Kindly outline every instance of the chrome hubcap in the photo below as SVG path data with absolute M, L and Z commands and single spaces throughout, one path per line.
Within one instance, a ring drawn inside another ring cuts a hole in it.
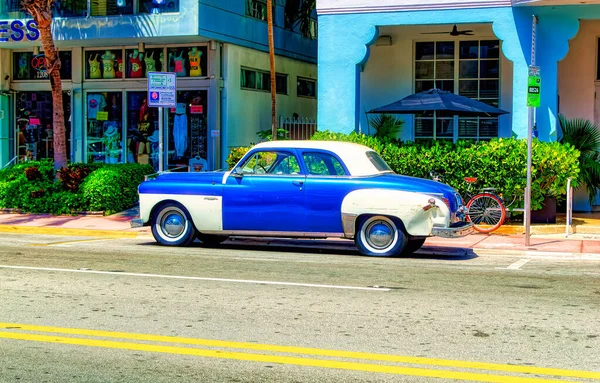
M 161 224 L 163 231 L 166 235 L 170 237 L 175 238 L 179 236 L 184 232 L 185 228 L 185 218 L 177 212 L 172 212 L 165 215 Z
M 377 249 L 384 249 L 391 245 L 394 240 L 394 230 L 390 224 L 386 222 L 382 221 L 375 221 L 368 226 L 366 232 L 366 238 L 368 243 L 373 247 Z

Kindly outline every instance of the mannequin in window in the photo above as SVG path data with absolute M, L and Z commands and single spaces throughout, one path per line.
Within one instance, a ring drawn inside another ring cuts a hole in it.
M 201 57 L 203 53 L 202 51 L 199 51 L 197 47 L 192 47 L 192 48 L 188 53 L 189 60 L 190 64 L 190 76 L 193 77 L 198 77 L 202 76 L 202 70 L 200 62 L 201 61 Z
M 185 103 L 178 103 L 176 107 L 176 113 L 174 117 L 173 136 L 176 152 L 176 156 L 179 158 L 183 157 L 188 145 L 188 126 L 187 109 Z
M 134 48 L 133 53 L 129 54 L 129 62 L 131 66 L 130 76 L 128 77 L 133 78 L 143 78 L 142 61 L 144 54 L 138 51 L 140 50 Z
M 111 79 L 115 78 L 115 76 L 114 65 L 116 56 L 109 50 L 107 50 L 104 55 L 101 56 L 102 60 L 103 68 L 103 78 L 107 79 Z
M 144 153 L 149 154 L 150 152 L 150 143 L 147 139 L 154 133 L 154 124 L 150 120 L 150 116 L 147 112 L 141 116 L 142 119 L 139 125 L 138 130 L 140 134 L 140 140 L 137 145 L 137 155 L 144 154 Z
M 90 54 L 88 61 L 89 65 L 89 78 L 92 79 L 98 79 L 102 78 L 102 74 L 100 70 L 100 63 L 98 60 L 98 55 L 99 54 L 95 53 L 94 54 Z
M 145 56 L 144 61 L 146 66 L 146 70 L 145 74 L 147 78 L 148 77 L 148 73 L 151 72 L 156 71 L 156 61 L 153 56 L 155 52 L 151 52 Z
M 173 62 L 173 72 L 175 72 L 177 77 L 186 77 L 187 75 L 185 64 L 185 60 L 183 57 L 183 51 L 180 51 L 178 56 L 173 53 L 169 53 L 169 60 Z
M 104 123 L 105 132 L 102 138 L 102 142 L 104 146 L 105 156 L 105 163 L 117 163 L 120 152 L 119 145 L 120 140 L 117 127 L 117 123 L 113 121 L 108 121 Z

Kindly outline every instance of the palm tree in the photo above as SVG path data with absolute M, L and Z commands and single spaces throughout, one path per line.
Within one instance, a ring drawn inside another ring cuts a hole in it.
M 52 22 L 52 15 L 54 0 L 21 0 L 22 8 L 32 16 L 37 24 L 40 34 L 46 62 L 46 71 L 50 80 L 53 104 L 54 157 L 54 168 L 57 170 L 67 165 L 66 136 L 65 132 L 64 115 L 62 93 L 62 84 L 60 76 L 60 71 L 61 63 L 53 39 L 51 30 Z
M 560 129 L 558 136 L 558 141 L 562 143 L 568 143 L 581 152 L 579 159 L 580 165 L 580 171 L 578 181 L 579 185 L 585 184 L 588 192 L 589 203 L 592 204 L 596 196 L 597 190 L 600 186 L 600 131 L 598 127 L 589 120 L 579 118 L 575 119 L 567 119 L 563 115 L 559 115 Z
M 272 0 L 267 0 L 267 12 L 268 34 L 269 50 L 270 68 L 271 102 L 272 124 L 271 128 L 273 140 L 277 140 L 277 129 L 276 106 L 276 83 L 275 60 L 274 35 L 273 30 L 273 5 Z

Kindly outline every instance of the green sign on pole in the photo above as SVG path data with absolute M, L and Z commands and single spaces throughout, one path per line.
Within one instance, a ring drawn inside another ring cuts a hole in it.
M 535 108 L 540 107 L 541 85 L 540 68 L 536 66 L 529 66 L 528 84 L 527 95 L 527 107 L 533 107 Z

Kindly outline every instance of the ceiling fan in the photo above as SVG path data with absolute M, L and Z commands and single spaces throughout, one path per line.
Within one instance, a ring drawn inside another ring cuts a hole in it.
M 457 25 L 455 24 L 450 32 L 425 32 L 420 34 L 448 34 L 452 36 L 467 35 L 473 35 L 473 30 L 458 30 Z

